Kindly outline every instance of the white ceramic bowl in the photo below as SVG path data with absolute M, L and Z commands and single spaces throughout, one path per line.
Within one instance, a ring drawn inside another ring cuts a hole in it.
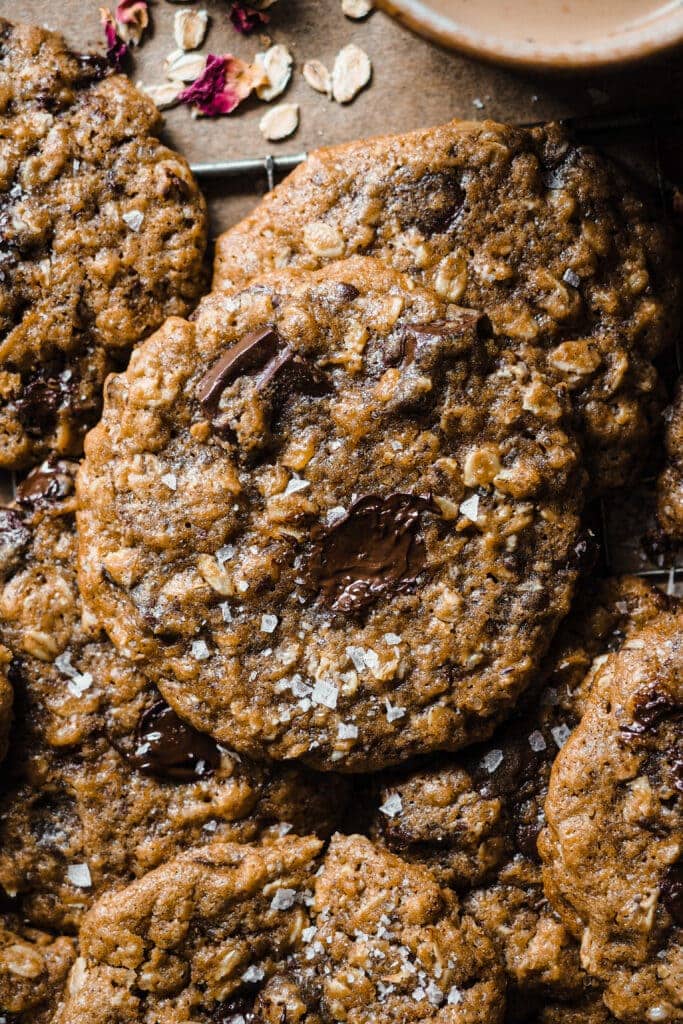
M 483 58 L 520 66 L 550 69 L 588 68 L 613 65 L 648 56 L 683 42 L 683 3 L 679 0 L 529 0 L 377 0 L 378 5 L 418 32 L 446 46 Z

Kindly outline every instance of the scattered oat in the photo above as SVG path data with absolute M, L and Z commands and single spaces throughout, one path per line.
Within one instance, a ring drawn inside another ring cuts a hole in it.
M 293 61 L 292 55 L 284 45 L 278 44 L 268 49 L 265 53 L 257 53 L 255 60 L 256 66 L 261 68 L 264 74 L 264 81 L 256 86 L 256 92 L 259 99 L 269 102 L 283 93 L 291 78 Z
M 317 60 L 312 60 L 304 63 L 302 71 L 303 76 L 308 85 L 317 92 L 330 96 L 332 93 L 332 85 L 330 72 L 324 64 Z
M 373 0 L 341 0 L 341 6 L 343 14 L 350 19 L 357 20 L 364 18 L 373 10 Z
M 184 9 L 176 12 L 174 16 L 174 36 L 177 46 L 184 51 L 194 50 L 201 46 L 207 32 L 209 20 L 208 12 L 204 10 Z
M 263 136 L 269 141 L 279 141 L 290 136 L 297 130 L 299 122 L 299 105 L 290 103 L 284 103 L 272 108 L 264 114 L 259 123 L 259 128 Z
M 140 90 L 151 98 L 159 110 L 169 109 L 178 104 L 178 99 L 179 95 L 182 90 L 182 83 L 168 82 L 149 85 L 138 81 L 137 86 Z
M 340 50 L 336 57 L 332 73 L 332 94 L 335 101 L 342 104 L 351 102 L 355 97 L 369 82 L 372 74 L 372 66 L 368 55 L 359 47 L 354 44 L 350 44 Z
M 200 78 L 205 70 L 206 62 L 204 55 L 197 53 L 187 53 L 182 50 L 175 50 L 167 56 L 164 67 L 167 78 L 172 82 L 191 83 Z

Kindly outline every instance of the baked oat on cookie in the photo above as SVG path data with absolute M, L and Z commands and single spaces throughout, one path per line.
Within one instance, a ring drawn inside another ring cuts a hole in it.
M 677 542 L 683 541 L 683 381 L 679 381 L 673 402 L 666 414 L 667 422 L 665 441 L 667 463 L 658 480 L 658 519 L 664 533 L 668 537 Z
M 547 823 L 538 844 L 544 863 L 544 886 L 548 897 L 580 944 L 582 966 L 605 984 L 605 1003 L 617 1019 L 629 1022 L 683 1021 L 683 716 L 683 617 L 677 608 L 628 639 L 621 650 L 607 659 L 595 675 L 583 718 L 554 764 L 545 808 Z
M 465 906 L 498 946 L 508 978 L 509 1004 L 522 1019 L 557 999 L 567 1006 L 600 986 L 581 969 L 578 944 L 543 896 L 540 862 L 535 844 L 544 822 L 544 804 L 553 761 L 579 719 L 592 678 L 609 651 L 677 605 L 641 580 L 627 577 L 587 584 L 558 634 L 542 670 L 543 684 L 528 695 L 509 721 L 496 730 L 491 739 L 443 762 L 387 777 L 381 787 L 372 832 L 405 859 L 428 866 L 442 883 L 462 891 Z
M 36 468 L 18 488 L 16 509 L 0 509 L 0 535 L 10 568 L 0 590 L 0 634 L 12 650 L 11 674 L 16 688 L 17 715 L 0 798 L 0 885 L 26 919 L 50 929 L 74 931 L 86 909 L 103 890 L 130 881 L 187 847 L 221 839 L 246 840 L 290 830 L 328 834 L 342 826 L 348 785 L 336 775 L 313 779 L 294 767 L 267 770 L 242 760 L 178 717 L 157 691 L 83 616 L 76 586 L 76 540 L 74 526 L 74 465 L 63 460 Z
M 191 323 L 172 319 L 136 352 L 126 373 L 109 380 L 102 423 L 87 437 L 87 457 L 80 475 L 80 581 L 87 605 L 123 653 L 138 660 L 179 714 L 232 748 L 256 758 L 300 759 L 318 768 L 360 771 L 398 763 L 415 754 L 460 747 L 488 734 L 530 681 L 571 598 L 580 560 L 579 524 L 583 479 L 577 447 L 566 427 L 562 389 L 553 390 L 508 351 L 501 352 L 479 312 L 453 306 L 377 261 L 360 258 L 308 274 L 286 272 L 265 279 L 233 297 L 219 292 L 203 301 Z
M 76 957 L 76 944 L 75 939 L 63 936 L 57 937 L 24 925 L 16 914 L 0 912 L 0 1019 L 9 1024 L 47 1024 L 52 1018 L 62 994 L 65 981 L 70 968 Z
M 362 140 L 316 152 L 258 205 L 253 213 L 218 239 L 213 287 L 235 290 L 266 271 L 287 266 L 308 269 L 357 254 L 377 255 L 449 300 L 485 312 L 508 345 L 552 383 L 561 383 L 569 390 L 595 487 L 602 490 L 625 483 L 645 461 L 663 399 L 651 358 L 676 338 L 678 318 L 678 273 L 673 241 L 617 170 L 596 153 L 573 142 L 556 125 L 523 130 L 496 123 L 455 122 L 404 135 Z
M 206 242 L 206 206 L 184 158 L 164 147 L 156 137 L 161 121 L 156 107 L 122 75 L 109 75 L 105 58 L 70 52 L 61 36 L 43 29 L 0 19 L 0 131 L 4 142 L 0 172 L 0 468 L 18 468 L 37 462 L 49 452 L 79 453 L 85 431 L 98 419 L 104 375 L 123 361 L 135 343 L 158 327 L 168 314 L 184 315 L 193 307 L 203 287 L 202 261 Z
M 184 854 L 124 890 L 104 896 L 85 919 L 80 935 L 81 957 L 74 965 L 55 1024 L 129 1024 L 151 1021 L 227 1024 L 255 1020 L 276 1024 L 321 1024 L 325 1021 L 346 1021 L 350 1024 L 433 1022 L 440 1024 L 497 1024 L 504 1011 L 504 988 L 493 948 L 471 919 L 461 914 L 456 897 L 440 888 L 426 869 L 409 865 L 360 836 L 336 836 L 323 857 L 317 839 L 288 838 L 263 847 L 218 844 Z

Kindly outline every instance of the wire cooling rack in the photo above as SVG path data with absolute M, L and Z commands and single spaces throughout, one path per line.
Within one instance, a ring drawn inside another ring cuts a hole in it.
M 664 564 L 656 564 L 647 557 L 642 541 L 646 533 L 654 528 L 654 480 L 644 480 L 634 492 L 617 494 L 599 503 L 599 528 L 602 563 L 607 574 L 635 574 L 671 594 L 683 592 L 683 565 L 680 557 L 672 557 Z M 662 168 L 660 141 L 661 132 L 680 131 L 683 120 L 683 110 L 667 108 L 638 113 L 631 112 L 564 119 L 562 123 L 582 141 L 598 145 L 604 143 L 611 146 L 629 137 L 646 136 L 653 148 L 657 192 L 665 218 L 669 218 L 676 186 Z M 191 164 L 191 170 L 200 181 L 246 178 L 256 187 L 260 176 L 264 177 L 269 191 L 275 186 L 276 178 L 291 171 L 306 159 L 307 154 L 303 152 L 281 156 L 270 155 L 214 162 Z M 7 503 L 13 500 L 16 482 L 15 474 L 0 472 L 0 502 Z M 676 339 L 676 364 L 679 373 L 683 368 L 683 352 L 680 339 Z

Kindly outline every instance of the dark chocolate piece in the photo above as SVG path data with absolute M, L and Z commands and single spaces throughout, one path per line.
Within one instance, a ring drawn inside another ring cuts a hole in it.
M 308 573 L 319 589 L 321 598 L 336 611 L 354 612 L 371 604 L 386 592 L 410 590 L 427 560 L 424 539 L 418 533 L 421 513 L 435 510 L 429 498 L 410 494 L 394 493 L 385 498 L 375 495 L 366 496 L 356 501 L 342 520 L 314 535 L 314 545 L 308 563 Z
M 683 858 L 679 857 L 677 861 L 668 868 L 660 887 L 662 903 L 677 925 L 683 926 Z
M 13 509 L 5 508 L 0 508 L 0 578 L 5 579 L 20 565 L 22 557 L 29 545 L 31 538 L 31 532 L 24 522 L 19 512 Z
M 679 722 L 683 717 L 683 706 L 669 694 L 664 693 L 653 690 L 649 696 L 638 703 L 631 723 L 621 727 L 621 732 L 634 736 L 639 736 L 654 732 L 660 723 L 668 717 Z
M 248 334 L 219 358 L 202 378 L 197 387 L 197 397 L 205 413 L 209 416 L 214 416 L 218 410 L 221 395 L 229 383 L 241 375 L 253 372 L 261 368 L 276 355 L 280 346 L 280 339 L 274 328 L 266 327 L 259 331 Z
M 64 393 L 61 383 L 55 378 L 36 378 L 25 386 L 16 404 L 19 421 L 30 436 L 41 437 L 44 433 L 52 431 L 56 427 L 57 413 L 63 399 Z
M 16 498 L 18 503 L 25 507 L 37 507 L 58 502 L 74 494 L 75 488 L 75 475 L 77 468 L 77 464 L 64 460 L 49 460 L 33 469 L 16 489 Z
M 185 782 L 209 777 L 220 766 L 221 754 L 215 741 L 180 718 L 163 700 L 159 699 L 141 715 L 136 730 L 136 746 L 134 751 L 127 755 L 130 762 L 141 772 L 164 779 Z

